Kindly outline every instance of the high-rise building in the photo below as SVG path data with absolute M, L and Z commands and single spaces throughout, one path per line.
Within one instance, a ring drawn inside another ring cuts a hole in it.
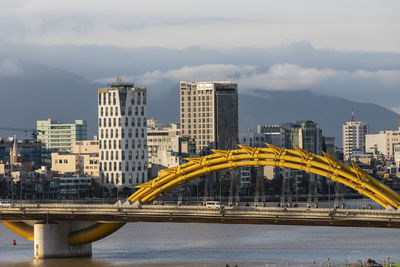
M 344 160 L 349 160 L 352 156 L 353 153 L 364 153 L 366 150 L 366 135 L 368 132 L 368 123 L 360 121 L 348 121 L 342 126 L 343 132 L 342 136 L 343 138 L 343 146 Z
M 208 148 L 225 149 L 235 149 L 238 142 L 238 88 L 237 84 L 228 81 L 208 82 L 198 82 L 180 81 L 180 120 L 182 135 L 195 139 L 196 143 L 196 152 L 199 153 L 204 149 Z
M 107 184 L 132 186 L 143 183 L 148 180 L 147 169 L 147 143 L 146 120 L 146 88 L 136 88 L 133 83 L 124 83 L 119 77 L 116 83 L 109 84 L 107 88 L 99 89 L 98 94 L 98 113 L 100 165 L 100 182 Z
M 60 152 L 72 152 L 73 142 L 87 139 L 87 124 L 85 120 L 75 120 L 75 123 L 70 123 L 70 124 L 57 121 L 51 119 L 46 120 L 41 120 L 37 121 L 37 129 L 38 133 L 37 140 L 45 144 L 47 149 Z
M 322 129 L 317 127 L 317 123 L 310 121 L 297 121 L 295 124 L 283 125 L 287 130 L 289 134 L 289 144 L 288 148 L 294 149 L 293 148 L 294 145 L 313 153 L 320 155 L 322 150 L 323 139 L 322 134 Z
M 307 120 L 309 121 L 298 121 L 295 123 L 285 123 L 278 125 L 272 125 L 258 126 L 258 132 L 265 134 L 266 140 L 272 144 L 284 147 L 290 149 L 294 149 L 294 145 L 315 154 L 321 155 L 324 141 L 321 128 L 317 127 L 317 123 Z M 283 192 L 281 201 L 285 202 L 285 196 L 290 203 L 290 191 L 295 187 L 296 195 L 308 193 L 308 201 L 311 202 L 312 196 L 316 196 L 319 187 L 321 189 L 321 179 L 316 174 L 308 174 L 302 171 L 296 170 L 283 170 L 278 167 L 272 166 L 266 166 L 264 169 L 264 174 L 267 179 L 278 178 L 282 179 Z
M 299 147 L 315 154 L 321 154 L 323 142 L 322 129 L 317 127 L 317 123 L 310 121 L 298 121 L 295 123 L 285 123 L 278 125 L 263 125 L 265 126 L 258 125 L 258 133 L 264 133 L 266 138 L 265 138 L 268 143 L 290 149 L 294 149 L 294 145 L 295 146 Z

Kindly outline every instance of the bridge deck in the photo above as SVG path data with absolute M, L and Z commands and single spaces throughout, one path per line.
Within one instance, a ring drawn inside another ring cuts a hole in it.
M 141 207 L 130 207 L 114 205 L 72 204 L 65 205 L 59 204 L 24 204 L 17 207 L 0 209 L 0 220 L 15 221 L 63 221 L 67 220 L 109 222 L 182 222 L 244 224 L 266 224 L 289 225 L 334 226 L 371 227 L 400 228 L 400 211 L 374 210 L 344 209 L 335 209 L 337 210 L 314 208 L 309 209 L 303 208 L 282 208 L 260 207 L 225 207 L 222 209 L 212 209 L 208 207 L 200 206 L 177 206 L 145 205 Z

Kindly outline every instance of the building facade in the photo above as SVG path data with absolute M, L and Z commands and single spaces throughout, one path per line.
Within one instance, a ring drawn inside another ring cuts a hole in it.
M 77 120 L 73 123 L 64 123 L 51 119 L 46 120 L 41 120 L 37 121 L 37 132 L 38 130 L 37 140 L 45 144 L 46 148 L 53 151 L 64 152 L 72 152 L 72 149 L 74 141 L 85 140 L 87 139 L 87 124 L 85 120 Z
M 51 171 L 60 173 L 61 174 L 67 174 L 65 173 L 81 175 L 83 172 L 83 163 L 82 158 L 80 155 L 60 152 L 53 152 L 51 155 L 51 159 L 52 164 L 51 167 Z
M 146 88 L 135 88 L 133 83 L 124 83 L 118 78 L 116 83 L 109 84 L 108 88 L 99 89 L 98 94 L 98 112 L 100 167 L 100 182 L 104 184 L 133 187 L 138 184 L 144 183 L 148 180 L 147 169 L 147 143 L 146 110 Z
M 369 152 L 375 154 L 381 154 L 387 158 L 388 159 L 393 159 L 395 151 L 394 148 L 395 146 L 400 144 L 400 130 L 395 131 L 389 130 L 385 130 L 387 131 L 381 131 L 377 134 L 367 134 L 366 137 L 366 152 Z
M 196 141 L 196 152 L 199 153 L 206 148 L 223 149 L 235 149 L 238 142 L 238 85 L 228 81 L 216 82 L 198 82 L 180 81 L 180 123 L 182 132 L 182 136 L 186 136 L 192 138 Z
M 358 152 L 363 154 L 366 150 L 366 135 L 368 132 L 368 123 L 360 121 L 347 121 L 342 127 L 343 151 L 344 156 L 344 160 L 349 160 L 353 154 Z
M 73 146 L 72 153 L 79 154 L 98 154 L 99 152 L 99 142 L 97 136 L 95 136 L 93 140 L 89 140 L 75 141 L 73 142 Z
M 270 144 L 290 149 L 294 149 L 294 146 L 296 146 L 318 155 L 320 155 L 322 150 L 323 142 L 322 129 L 318 127 L 316 122 L 310 121 L 298 121 L 295 123 L 285 123 L 278 125 L 263 125 L 265 126 L 258 125 L 257 129 L 258 133 L 265 135 L 265 140 Z
M 195 154 L 196 149 L 194 140 L 188 137 L 181 136 L 181 131 L 178 123 L 166 123 L 157 121 L 154 117 L 147 121 L 147 133 L 148 155 L 150 174 L 150 178 L 154 178 L 158 176 L 158 172 L 163 169 L 175 167 L 186 162 L 185 158 Z

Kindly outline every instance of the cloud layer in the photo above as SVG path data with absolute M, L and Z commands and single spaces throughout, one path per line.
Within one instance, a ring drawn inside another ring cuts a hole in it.
M 354 1 L 338 0 L 331 3 L 327 1 L 288 0 L 276 1 L 271 0 L 257 1 L 239 1 L 219 0 L 188 1 L 174 0 L 167 1 L 157 0 L 138 1 L 120 0 L 111 1 L 103 0 L 73 0 L 65 1 L 43 0 L 1 0 L 0 5 L 0 21 L 15 22 L 5 24 L 9 30 L 1 33 L 0 40 L 18 40 L 38 44 L 102 44 L 131 47 L 160 46 L 172 48 L 181 48 L 197 45 L 207 47 L 235 47 L 246 46 L 255 47 L 287 44 L 295 41 L 308 40 L 316 46 L 334 49 L 373 51 L 399 51 L 400 38 L 398 32 L 400 2 L 395 0 L 386 0 L 384 6 L 377 0 L 365 1 Z
M 274 64 L 264 72 L 261 68 L 255 65 L 212 64 L 207 64 L 196 66 L 185 66 L 181 68 L 165 71 L 155 70 L 139 75 L 122 77 L 126 80 L 133 80 L 138 84 L 151 87 L 162 83 L 169 82 L 176 83 L 182 80 L 196 81 L 213 80 L 230 80 L 238 83 L 242 90 L 254 89 L 271 90 L 311 90 L 320 91 L 333 86 L 340 87 L 345 87 L 349 85 L 362 84 L 376 85 L 383 90 L 389 90 L 393 87 L 400 87 L 400 70 L 379 70 L 375 71 L 361 70 L 349 71 L 326 68 L 312 68 L 302 67 L 296 64 L 285 64 Z M 97 80 L 102 83 L 114 80 L 114 78 Z

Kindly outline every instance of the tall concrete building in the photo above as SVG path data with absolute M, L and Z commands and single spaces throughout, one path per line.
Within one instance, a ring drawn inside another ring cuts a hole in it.
M 119 77 L 116 83 L 109 84 L 108 88 L 99 89 L 98 94 L 98 113 L 100 166 L 100 183 L 131 187 L 148 181 L 147 168 L 147 143 L 146 120 L 146 88 L 135 88 L 133 83 L 123 83 Z
M 343 146 L 344 160 L 349 160 L 352 156 L 353 153 L 364 153 L 366 150 L 366 135 L 368 132 L 368 123 L 359 121 L 347 121 L 342 127 Z
M 310 121 L 298 121 L 294 124 L 283 125 L 287 130 L 289 134 L 289 143 L 288 148 L 292 149 L 296 146 L 318 155 L 322 154 L 322 148 L 323 142 L 322 129 L 317 127 L 317 123 Z
M 207 148 L 226 149 L 235 149 L 238 142 L 238 85 L 228 81 L 206 82 L 198 82 L 180 81 L 180 120 L 182 135 L 195 139 L 196 143 L 196 154 Z
M 75 122 L 69 124 L 58 121 L 51 119 L 46 120 L 37 120 L 37 129 L 38 133 L 37 140 L 45 144 L 46 148 L 47 149 L 60 152 L 71 152 L 73 145 L 74 141 L 87 140 L 87 124 L 85 120 L 75 120 Z
M 321 155 L 322 151 L 324 138 L 322 135 L 322 128 L 317 127 L 317 123 L 308 120 L 306 121 L 298 121 L 295 123 L 285 123 L 278 125 L 270 125 L 258 126 L 258 132 L 264 133 L 267 142 L 290 149 L 294 149 L 294 145 L 315 154 Z M 283 170 L 274 166 L 266 166 L 264 169 L 264 174 L 267 179 L 280 178 L 282 179 L 283 187 L 281 202 L 285 202 L 285 197 L 290 203 L 291 199 L 290 193 L 294 188 L 297 194 L 304 194 L 308 193 L 308 202 L 312 202 L 312 197 L 317 195 L 318 188 L 322 187 L 321 179 L 316 174 L 308 174 L 302 171 L 296 170 Z
M 292 149 L 297 146 L 311 152 L 315 154 L 321 154 L 323 142 L 322 129 L 318 127 L 316 122 L 310 121 L 298 121 L 295 123 L 285 123 L 278 125 L 263 125 L 265 126 L 258 125 L 258 133 L 261 133 L 265 134 L 265 139 L 268 143 L 290 149 Z

